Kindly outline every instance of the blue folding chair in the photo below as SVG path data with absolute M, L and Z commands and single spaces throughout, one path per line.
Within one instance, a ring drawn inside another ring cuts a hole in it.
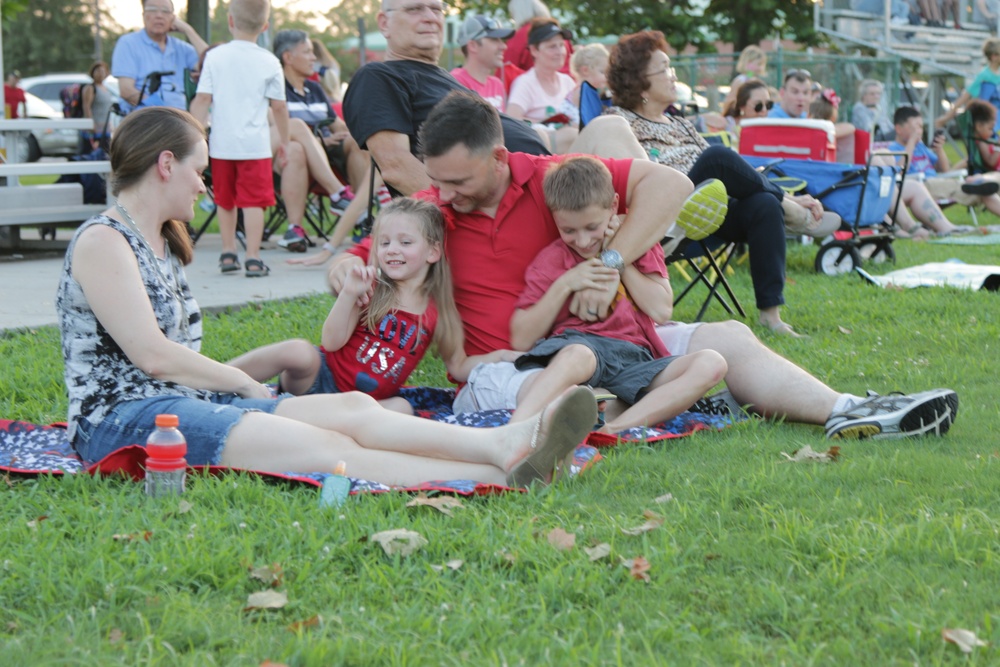
M 579 129 L 583 129 L 586 124 L 592 119 L 601 115 L 605 109 L 611 106 L 611 100 L 607 98 L 602 97 L 599 91 L 587 82 L 585 80 L 581 85 L 579 103 L 579 110 L 580 122 Z

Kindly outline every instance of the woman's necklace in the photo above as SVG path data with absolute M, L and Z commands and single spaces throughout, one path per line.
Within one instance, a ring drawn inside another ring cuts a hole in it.
M 122 216 L 127 227 L 136 234 L 143 248 L 147 251 L 161 282 L 170 292 L 172 297 L 176 299 L 179 304 L 181 313 L 180 328 L 184 343 L 190 342 L 189 329 L 189 316 L 186 306 L 186 300 L 183 293 L 176 268 L 172 267 L 171 271 L 173 280 L 168 280 L 160 265 L 160 260 L 155 254 L 147 240 L 129 213 L 120 202 L 116 199 L 115 206 Z M 164 242 L 164 261 L 169 264 L 171 260 L 169 244 Z

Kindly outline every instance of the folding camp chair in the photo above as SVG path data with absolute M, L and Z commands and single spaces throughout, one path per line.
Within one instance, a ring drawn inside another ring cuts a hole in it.
M 966 168 L 969 175 L 983 174 L 992 170 L 985 162 L 979 149 L 978 142 L 982 142 L 995 146 L 1000 146 L 996 133 L 991 140 L 976 139 L 974 125 L 971 120 L 970 114 L 966 111 L 956 117 L 956 123 L 959 129 L 963 146 L 966 152 Z M 976 206 L 971 204 L 967 207 L 974 226 L 978 226 L 978 220 L 976 212 Z
M 820 246 L 814 264 L 816 271 L 830 276 L 853 271 L 861 266 L 863 255 L 878 261 L 894 261 L 892 225 L 884 222 L 887 214 L 891 213 L 890 221 L 894 221 L 901 201 L 901 193 L 909 158 L 905 152 L 875 152 L 864 165 L 849 165 L 809 160 L 781 159 L 777 160 L 748 156 L 744 156 L 751 165 L 764 168 L 769 177 L 774 176 L 798 178 L 805 182 L 804 191 L 822 202 L 825 209 L 837 213 L 843 220 L 842 228 Z M 903 159 L 903 166 L 873 164 L 873 160 L 880 156 Z
M 705 239 L 696 241 L 688 240 L 677 247 L 665 260 L 668 266 L 676 264 L 678 270 L 690 281 L 674 298 L 674 305 L 679 304 L 697 285 L 702 284 L 708 288 L 708 294 L 699 309 L 694 321 L 700 321 L 705 314 L 713 299 L 719 303 L 729 315 L 734 316 L 738 313 L 741 318 L 746 318 L 746 313 L 725 277 L 732 261 L 739 255 L 739 244 L 732 242 L 721 242 L 711 236 Z M 688 274 L 689 269 L 694 276 Z M 669 241 L 665 240 L 664 245 Z

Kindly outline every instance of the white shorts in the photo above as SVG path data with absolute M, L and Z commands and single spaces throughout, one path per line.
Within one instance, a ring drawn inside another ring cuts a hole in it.
M 689 346 L 691 338 L 696 329 L 704 323 L 698 322 L 688 324 L 679 322 L 671 322 L 656 327 L 656 330 L 667 349 L 672 356 L 678 356 L 687 354 L 689 350 Z
M 520 371 L 515 368 L 513 362 L 497 362 L 477 365 L 470 374 L 468 383 L 460 389 L 453 404 L 453 412 L 459 413 L 501 409 L 514 410 L 517 404 L 517 395 L 526 379 L 532 374 L 544 370 L 539 368 Z M 690 340 L 694 332 L 702 323 L 688 323 L 671 322 L 655 328 L 672 356 L 678 356 L 688 353 Z
M 517 395 L 525 380 L 534 373 L 541 372 L 541 368 L 529 369 L 522 371 L 517 370 L 512 362 L 479 363 L 471 372 L 467 384 L 460 389 L 453 404 L 453 412 L 459 413 L 501 409 L 514 410 L 517 404 Z

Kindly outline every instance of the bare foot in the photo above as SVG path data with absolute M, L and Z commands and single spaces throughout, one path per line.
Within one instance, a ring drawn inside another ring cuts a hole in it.
M 571 454 L 591 430 L 597 419 L 597 408 L 593 393 L 586 387 L 576 386 L 568 389 L 544 410 L 538 418 L 512 426 L 516 431 L 519 443 L 514 447 L 515 452 L 504 469 L 508 471 L 507 484 L 512 487 L 525 487 L 535 481 L 548 482 L 557 464 Z
M 773 323 L 761 320 L 760 324 L 768 327 L 773 334 L 789 336 L 795 338 L 806 338 L 808 336 L 795 332 L 792 326 L 782 321 L 778 321 L 777 323 Z

